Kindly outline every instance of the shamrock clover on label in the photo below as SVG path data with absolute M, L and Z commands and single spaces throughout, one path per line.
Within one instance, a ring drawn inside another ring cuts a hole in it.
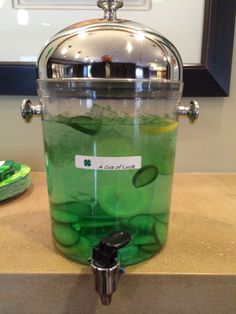
M 84 161 L 84 166 L 87 167 L 91 167 L 91 161 L 92 160 L 86 159 Z

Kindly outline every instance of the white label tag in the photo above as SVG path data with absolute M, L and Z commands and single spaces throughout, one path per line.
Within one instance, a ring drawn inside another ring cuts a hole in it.
M 75 158 L 75 164 L 76 168 L 82 169 L 101 170 L 115 171 L 116 170 L 125 170 L 140 169 L 141 167 L 141 156 L 116 157 L 104 157 L 90 156 L 86 156 L 76 155 Z
M 5 161 L 0 161 L 0 166 L 4 165 Z

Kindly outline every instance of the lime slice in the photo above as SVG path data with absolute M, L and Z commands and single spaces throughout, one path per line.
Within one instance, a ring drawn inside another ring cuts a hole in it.
M 128 185 L 118 186 L 119 187 L 111 186 L 107 186 L 102 190 L 99 191 L 98 196 L 98 200 L 100 205 L 106 213 L 114 217 L 127 217 L 139 214 L 143 211 L 147 203 L 147 196 L 146 191 L 139 190 L 133 189 L 131 184 L 131 189 Z
M 54 238 L 61 244 L 67 246 L 71 246 L 78 242 L 80 238 L 79 233 L 74 229 L 67 225 L 56 223 L 54 223 L 52 227 Z
M 157 178 L 158 174 L 158 168 L 152 165 L 147 165 L 143 167 L 136 172 L 132 180 L 133 185 L 137 188 L 147 185 L 154 181 Z
M 70 118 L 67 122 L 67 125 L 77 130 L 90 135 L 93 135 L 98 133 L 101 127 L 102 123 L 100 119 L 94 119 L 88 116 L 76 116 L 78 117 L 74 117 Z
M 145 133 L 154 135 L 158 135 L 164 133 L 170 132 L 176 129 L 178 125 L 178 122 L 165 119 L 167 120 L 165 120 L 160 121 L 158 124 L 146 125 L 141 125 L 141 130 Z

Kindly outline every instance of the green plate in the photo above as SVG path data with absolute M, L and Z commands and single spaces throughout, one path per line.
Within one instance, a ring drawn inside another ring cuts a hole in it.
M 27 165 L 19 164 L 20 166 L 18 171 L 17 171 L 12 175 L 4 180 L 0 182 L 0 201 L 13 197 L 23 192 L 27 189 L 29 188 L 31 182 L 30 181 L 30 169 Z

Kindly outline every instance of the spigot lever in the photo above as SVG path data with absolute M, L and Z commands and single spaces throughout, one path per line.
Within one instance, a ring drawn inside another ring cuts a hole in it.
M 118 252 L 118 250 L 130 242 L 131 238 L 129 233 L 125 232 L 116 232 L 107 237 L 108 238 L 103 238 L 98 245 L 93 248 L 93 253 L 92 257 L 95 262 L 99 267 L 103 267 L 105 268 L 112 267 L 115 263 L 116 265 L 116 259 Z

